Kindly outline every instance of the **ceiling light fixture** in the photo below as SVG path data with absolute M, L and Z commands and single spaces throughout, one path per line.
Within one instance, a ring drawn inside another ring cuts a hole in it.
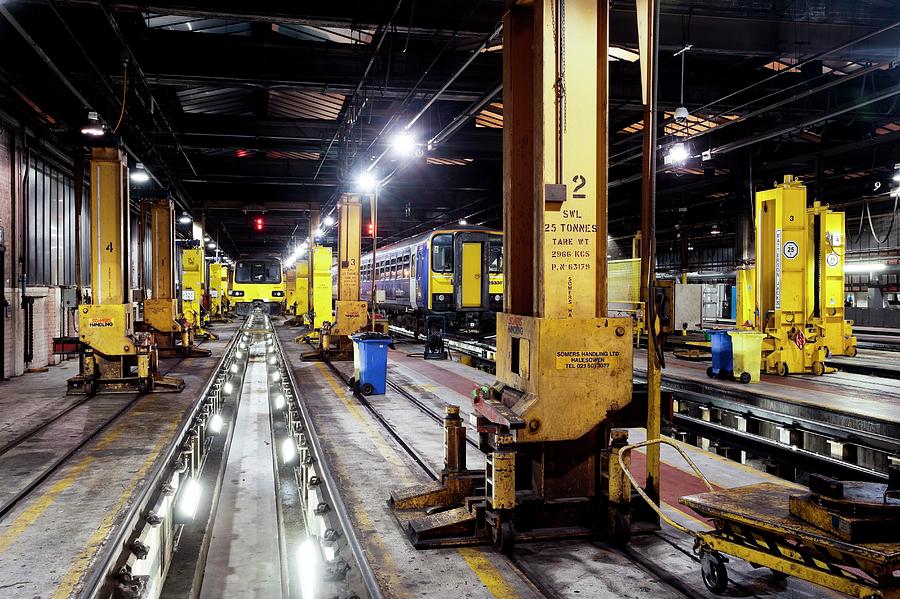
M 361 191 L 367 193 L 375 190 L 377 186 L 376 178 L 368 171 L 364 171 L 358 175 L 356 179 L 356 187 Z
M 690 156 L 686 144 L 680 142 L 672 144 L 668 153 L 665 158 L 666 165 L 667 164 L 678 166 L 683 165 Z
M 185 211 L 183 211 L 179 218 L 179 223 L 184 224 L 190 224 L 192 221 L 192 217 Z
M 394 136 L 391 145 L 397 155 L 403 157 L 408 157 L 412 156 L 416 149 L 417 144 L 415 140 L 408 131 L 402 131 Z
M 91 110 L 88 114 L 88 120 L 82 128 L 81 133 L 88 136 L 97 137 L 104 135 L 104 129 L 99 120 L 98 113 Z
M 130 175 L 132 182 L 137 183 L 144 183 L 149 181 L 150 177 L 143 164 L 143 163 L 138 162 L 135 168 Z
M 326 216 L 323 221 L 324 225 L 328 227 L 332 226 L 335 222 L 333 217 L 331 216 Z

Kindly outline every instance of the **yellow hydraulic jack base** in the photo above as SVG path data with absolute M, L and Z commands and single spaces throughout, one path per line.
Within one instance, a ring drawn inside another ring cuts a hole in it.
M 67 393 L 71 395 L 83 394 L 93 396 L 99 393 L 148 393 L 181 392 L 184 387 L 184 381 L 178 378 L 160 375 L 155 370 L 155 349 L 151 346 L 138 346 L 138 354 L 108 357 L 98 354 L 89 348 L 84 349 L 81 361 L 81 373 L 67 380 L 68 389 Z
M 337 300 L 336 305 L 336 321 L 333 326 L 329 322 L 324 323 L 319 333 L 319 345 L 316 351 L 303 354 L 302 358 L 306 361 L 349 361 L 353 360 L 353 343 L 349 335 L 366 329 L 369 317 L 366 303 L 359 301 L 347 301 Z

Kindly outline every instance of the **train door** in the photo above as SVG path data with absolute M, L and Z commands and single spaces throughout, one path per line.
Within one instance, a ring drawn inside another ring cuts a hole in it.
M 426 242 L 421 242 L 416 246 L 417 263 L 415 271 L 415 300 L 414 305 L 427 309 L 428 305 L 427 298 L 427 278 L 429 270 L 427 251 L 428 246 Z
M 487 274 L 488 249 L 490 237 L 482 232 L 464 232 L 456 234 L 454 246 L 455 262 L 459 267 L 454 270 L 454 298 L 459 310 L 475 310 L 486 309 L 489 292 L 489 278 Z
M 409 276 L 408 277 L 410 305 L 413 309 L 417 309 L 417 285 L 419 277 L 418 274 L 418 251 L 416 246 L 411 246 L 410 251 Z

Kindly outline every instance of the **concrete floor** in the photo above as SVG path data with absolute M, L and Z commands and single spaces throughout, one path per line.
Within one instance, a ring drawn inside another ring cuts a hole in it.
M 282 593 L 278 524 L 276 514 L 272 437 L 269 415 L 268 383 L 264 347 L 251 346 L 251 356 L 234 425 L 234 434 L 224 476 L 200 595 L 201 599 L 258 598 L 280 597 Z
M 530 597 L 536 592 L 491 548 L 415 552 L 384 503 L 391 489 L 424 480 L 420 469 L 395 444 L 324 365 L 298 363 L 299 349 L 292 349 L 286 335 L 282 337 L 307 400 L 311 402 L 332 464 L 337 462 L 342 492 L 353 504 L 352 516 L 361 526 L 361 539 L 382 582 L 382 588 L 390 597 L 439 592 L 479 596 Z M 541 585 L 561 597 L 579 598 L 716 597 L 705 590 L 692 549 L 692 539 L 666 526 L 658 533 L 635 537 L 626 553 L 602 543 L 575 542 L 518 544 L 515 557 Z M 436 410 L 450 403 L 460 405 L 464 421 L 471 410 L 471 391 L 475 386 L 494 382 L 494 376 L 453 361 L 426 361 L 405 354 L 421 350 L 421 346 L 402 344 L 389 353 L 389 378 L 404 385 Z M 370 396 L 369 401 L 435 469 L 442 464 L 442 436 L 437 425 L 405 399 L 389 390 L 385 396 Z M 756 570 L 741 561 L 731 560 L 729 596 L 804 598 L 840 596 L 799 580 L 776 581 L 765 569 Z M 680 495 L 705 489 L 673 449 L 664 448 L 662 480 L 664 511 L 677 521 L 697 530 L 709 524 L 677 501 Z M 716 486 L 731 487 L 766 481 L 784 481 L 703 450 L 682 445 Z M 494 578 L 482 576 L 477 561 L 458 559 L 468 552 L 488 560 L 498 574 Z M 643 453 L 634 452 L 636 476 L 643 470 Z M 478 467 L 484 458 L 469 450 L 470 467 Z M 644 439 L 644 429 L 631 429 L 631 441 Z M 341 371 L 350 372 L 352 364 L 339 364 Z M 482 585 L 471 583 L 474 575 Z
M 237 325 L 221 325 L 215 328 L 221 339 L 203 344 L 214 353 L 211 357 L 162 362 L 162 368 L 174 367 L 169 374 L 185 380 L 185 390 L 176 394 L 149 394 L 141 399 L 56 470 L 0 522 L 0 597 L 58 599 L 78 596 L 84 579 L 110 549 L 108 542 L 156 464 L 173 441 L 173 435 L 189 415 L 201 391 Z M 21 376 L 0 385 L 0 412 L 3 416 L 2 439 L 14 439 L 81 398 L 66 396 L 66 379 L 78 371 L 73 361 L 39 374 Z M 22 467 L 26 458 L 34 471 L 43 470 L 102 422 L 97 419 L 119 400 L 101 394 L 87 402 L 84 412 L 77 410 L 52 427 L 56 434 L 43 434 L 7 457 L 19 460 L 16 469 L 0 468 L 0 489 L 20 489 L 32 475 Z

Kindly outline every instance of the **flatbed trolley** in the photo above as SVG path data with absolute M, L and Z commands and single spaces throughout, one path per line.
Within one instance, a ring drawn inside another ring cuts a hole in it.
M 665 522 L 695 539 L 694 551 L 699 554 L 703 582 L 712 593 L 723 594 L 727 586 L 726 554 L 741 559 L 756 567 L 767 567 L 777 576 L 793 576 L 862 599 L 900 599 L 900 499 L 892 485 L 873 483 L 842 483 L 821 478 L 831 484 L 833 492 L 822 491 L 820 481 L 810 493 L 772 483 L 763 483 L 716 491 L 681 448 L 667 439 L 656 439 L 623 447 L 619 453 L 619 464 L 634 488 Z M 663 442 L 677 450 L 707 487 L 709 492 L 683 497 L 679 501 L 713 522 L 713 530 L 693 531 L 669 518 L 646 494 L 626 467 L 623 459 L 632 449 Z

